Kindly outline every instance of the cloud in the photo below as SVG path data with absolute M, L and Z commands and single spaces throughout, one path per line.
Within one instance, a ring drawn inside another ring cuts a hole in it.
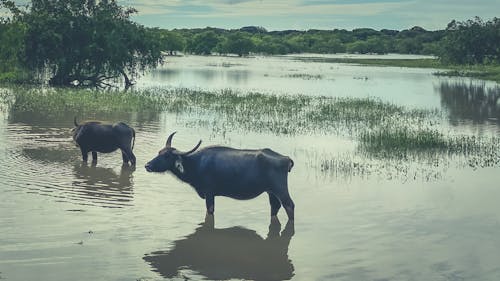
M 299 5 L 305 6 L 324 5 L 330 5 L 357 4 L 371 4 L 378 3 L 376 4 L 391 3 L 398 3 L 407 2 L 411 0 L 303 0 L 299 2 Z
M 254 25 L 263 26 L 269 30 L 290 29 L 311 29 L 318 28 L 323 29 L 342 28 L 351 29 L 360 27 L 403 29 L 418 25 L 431 30 L 445 28 L 447 23 L 453 19 L 463 20 L 478 16 L 488 19 L 497 16 L 495 12 L 500 10 L 500 2 L 496 0 L 442 0 L 438 1 L 432 0 L 167 0 L 119 0 L 120 4 L 124 3 L 139 10 L 139 15 L 135 16 L 138 21 L 149 26 L 158 26 L 167 28 L 200 27 L 210 26 L 225 28 L 236 28 L 246 25 Z
M 223 3 L 231 5 L 242 3 L 255 1 L 253 0 L 225 0 L 221 2 L 223 2 Z

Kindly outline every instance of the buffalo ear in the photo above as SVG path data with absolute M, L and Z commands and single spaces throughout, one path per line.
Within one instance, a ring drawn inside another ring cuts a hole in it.
M 176 160 L 174 164 L 174 167 L 182 174 L 184 174 L 185 171 L 182 163 L 182 157 L 179 156 Z

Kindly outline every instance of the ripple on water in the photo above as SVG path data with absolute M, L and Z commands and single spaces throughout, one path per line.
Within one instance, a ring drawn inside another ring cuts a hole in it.
M 125 166 L 120 169 L 101 167 L 81 162 L 79 152 L 71 141 L 69 128 L 36 128 L 22 124 L 8 124 L 6 140 L 8 149 L 0 157 L 4 158 L 0 167 L 0 181 L 5 183 L 5 189 L 12 191 L 22 190 L 31 193 L 54 197 L 59 201 L 75 203 L 81 205 L 88 205 L 115 208 L 132 205 L 133 191 L 133 174 L 134 168 Z

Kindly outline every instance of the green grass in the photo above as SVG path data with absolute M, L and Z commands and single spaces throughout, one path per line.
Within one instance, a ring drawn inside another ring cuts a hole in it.
M 413 68 L 425 68 L 442 69 L 442 71 L 437 71 L 434 75 L 445 76 L 450 76 L 469 77 L 495 81 L 500 83 L 500 65 L 462 65 L 446 64 L 441 62 L 437 59 L 379 59 L 357 58 L 306 58 L 307 61 L 317 61 L 335 63 L 339 63 L 356 64 L 370 66 L 404 67 Z
M 410 152 L 424 152 L 467 155 L 483 155 L 485 159 L 492 158 L 498 158 L 500 161 L 500 138 L 496 137 L 481 137 L 470 135 L 446 135 L 438 130 L 431 128 L 415 128 L 393 124 L 395 125 L 384 127 L 379 127 L 374 130 L 367 131 L 361 134 L 359 138 L 361 149 L 373 155 L 386 157 L 406 155 Z
M 444 114 L 440 111 L 411 109 L 372 98 L 348 98 L 316 97 L 300 95 L 288 96 L 257 93 L 240 93 L 232 90 L 208 91 L 179 88 L 155 88 L 139 91 L 97 91 L 93 90 L 16 87 L 0 89 L 0 109 L 11 110 L 11 117 L 20 112 L 38 122 L 58 118 L 67 121 L 67 126 L 72 126 L 72 117 L 76 115 L 79 119 L 110 117 L 120 120 L 130 115 L 141 116 L 135 120 L 158 120 L 161 112 L 167 112 L 182 126 L 209 128 L 213 133 L 222 134 L 229 132 L 253 132 L 278 135 L 338 135 L 353 140 L 357 145 L 355 150 L 344 155 L 319 155 L 308 164 L 321 174 L 348 179 L 355 177 L 374 176 L 389 178 L 432 180 L 439 177 L 441 170 L 448 165 L 450 157 L 459 157 L 464 165 L 472 167 L 497 167 L 500 163 L 500 138 L 457 134 L 443 131 L 440 122 L 446 123 Z
M 113 111 L 139 111 L 146 110 L 159 111 L 164 109 L 166 100 L 151 96 L 146 93 L 133 93 L 125 91 L 98 91 L 87 89 L 49 88 L 15 87 L 9 92 L 0 93 L 4 100 L 7 100 L 11 109 L 17 111 L 40 113 L 52 115 L 63 115 L 68 112 L 72 112 L 76 113 L 90 111 L 110 112 Z
M 445 134 L 439 131 L 434 124 L 438 124 L 443 117 L 439 111 L 409 109 L 372 98 L 349 98 L 315 97 L 299 95 L 289 96 L 254 93 L 243 94 L 232 90 L 225 90 L 213 92 L 180 88 L 156 88 L 140 91 L 97 91 L 93 90 L 15 87 L 8 91 L 0 91 L 0 96 L 8 106 L 9 110 L 26 112 L 43 116 L 70 115 L 84 116 L 97 112 L 169 112 L 175 114 L 178 120 L 186 125 L 208 127 L 217 132 L 232 131 L 273 133 L 279 135 L 316 134 L 337 134 L 359 141 L 361 147 L 368 151 L 437 150 L 450 153 L 466 153 L 486 149 L 483 143 L 489 143 L 481 138 Z
M 305 80 L 320 80 L 324 77 L 323 76 L 319 74 L 315 75 L 302 73 L 296 73 L 292 74 L 289 74 L 284 77 L 295 78 L 299 78 Z
M 356 64 L 366 65 L 381 66 L 401 67 L 424 68 L 440 68 L 444 66 L 436 59 L 338 59 L 340 60 L 337 62 Z
M 391 150 L 414 149 L 440 149 L 444 150 L 450 147 L 450 143 L 443 134 L 436 130 L 427 128 L 421 129 L 412 129 L 409 127 L 403 127 L 397 125 L 390 127 L 379 127 L 374 130 L 363 132 L 360 136 L 360 140 L 363 145 L 374 151 L 381 150 Z
M 473 65 L 471 66 L 451 66 L 447 67 L 452 69 L 451 70 L 443 71 L 436 72 L 435 75 L 442 76 L 448 76 L 469 77 L 478 78 L 486 80 L 490 80 L 495 81 L 500 83 L 500 65 Z

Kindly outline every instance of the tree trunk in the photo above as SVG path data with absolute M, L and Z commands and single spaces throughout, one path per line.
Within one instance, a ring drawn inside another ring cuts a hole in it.
M 125 84 L 125 89 L 127 89 L 131 86 L 133 85 L 133 84 L 127 75 L 124 70 L 122 70 L 119 72 L 123 75 Z

